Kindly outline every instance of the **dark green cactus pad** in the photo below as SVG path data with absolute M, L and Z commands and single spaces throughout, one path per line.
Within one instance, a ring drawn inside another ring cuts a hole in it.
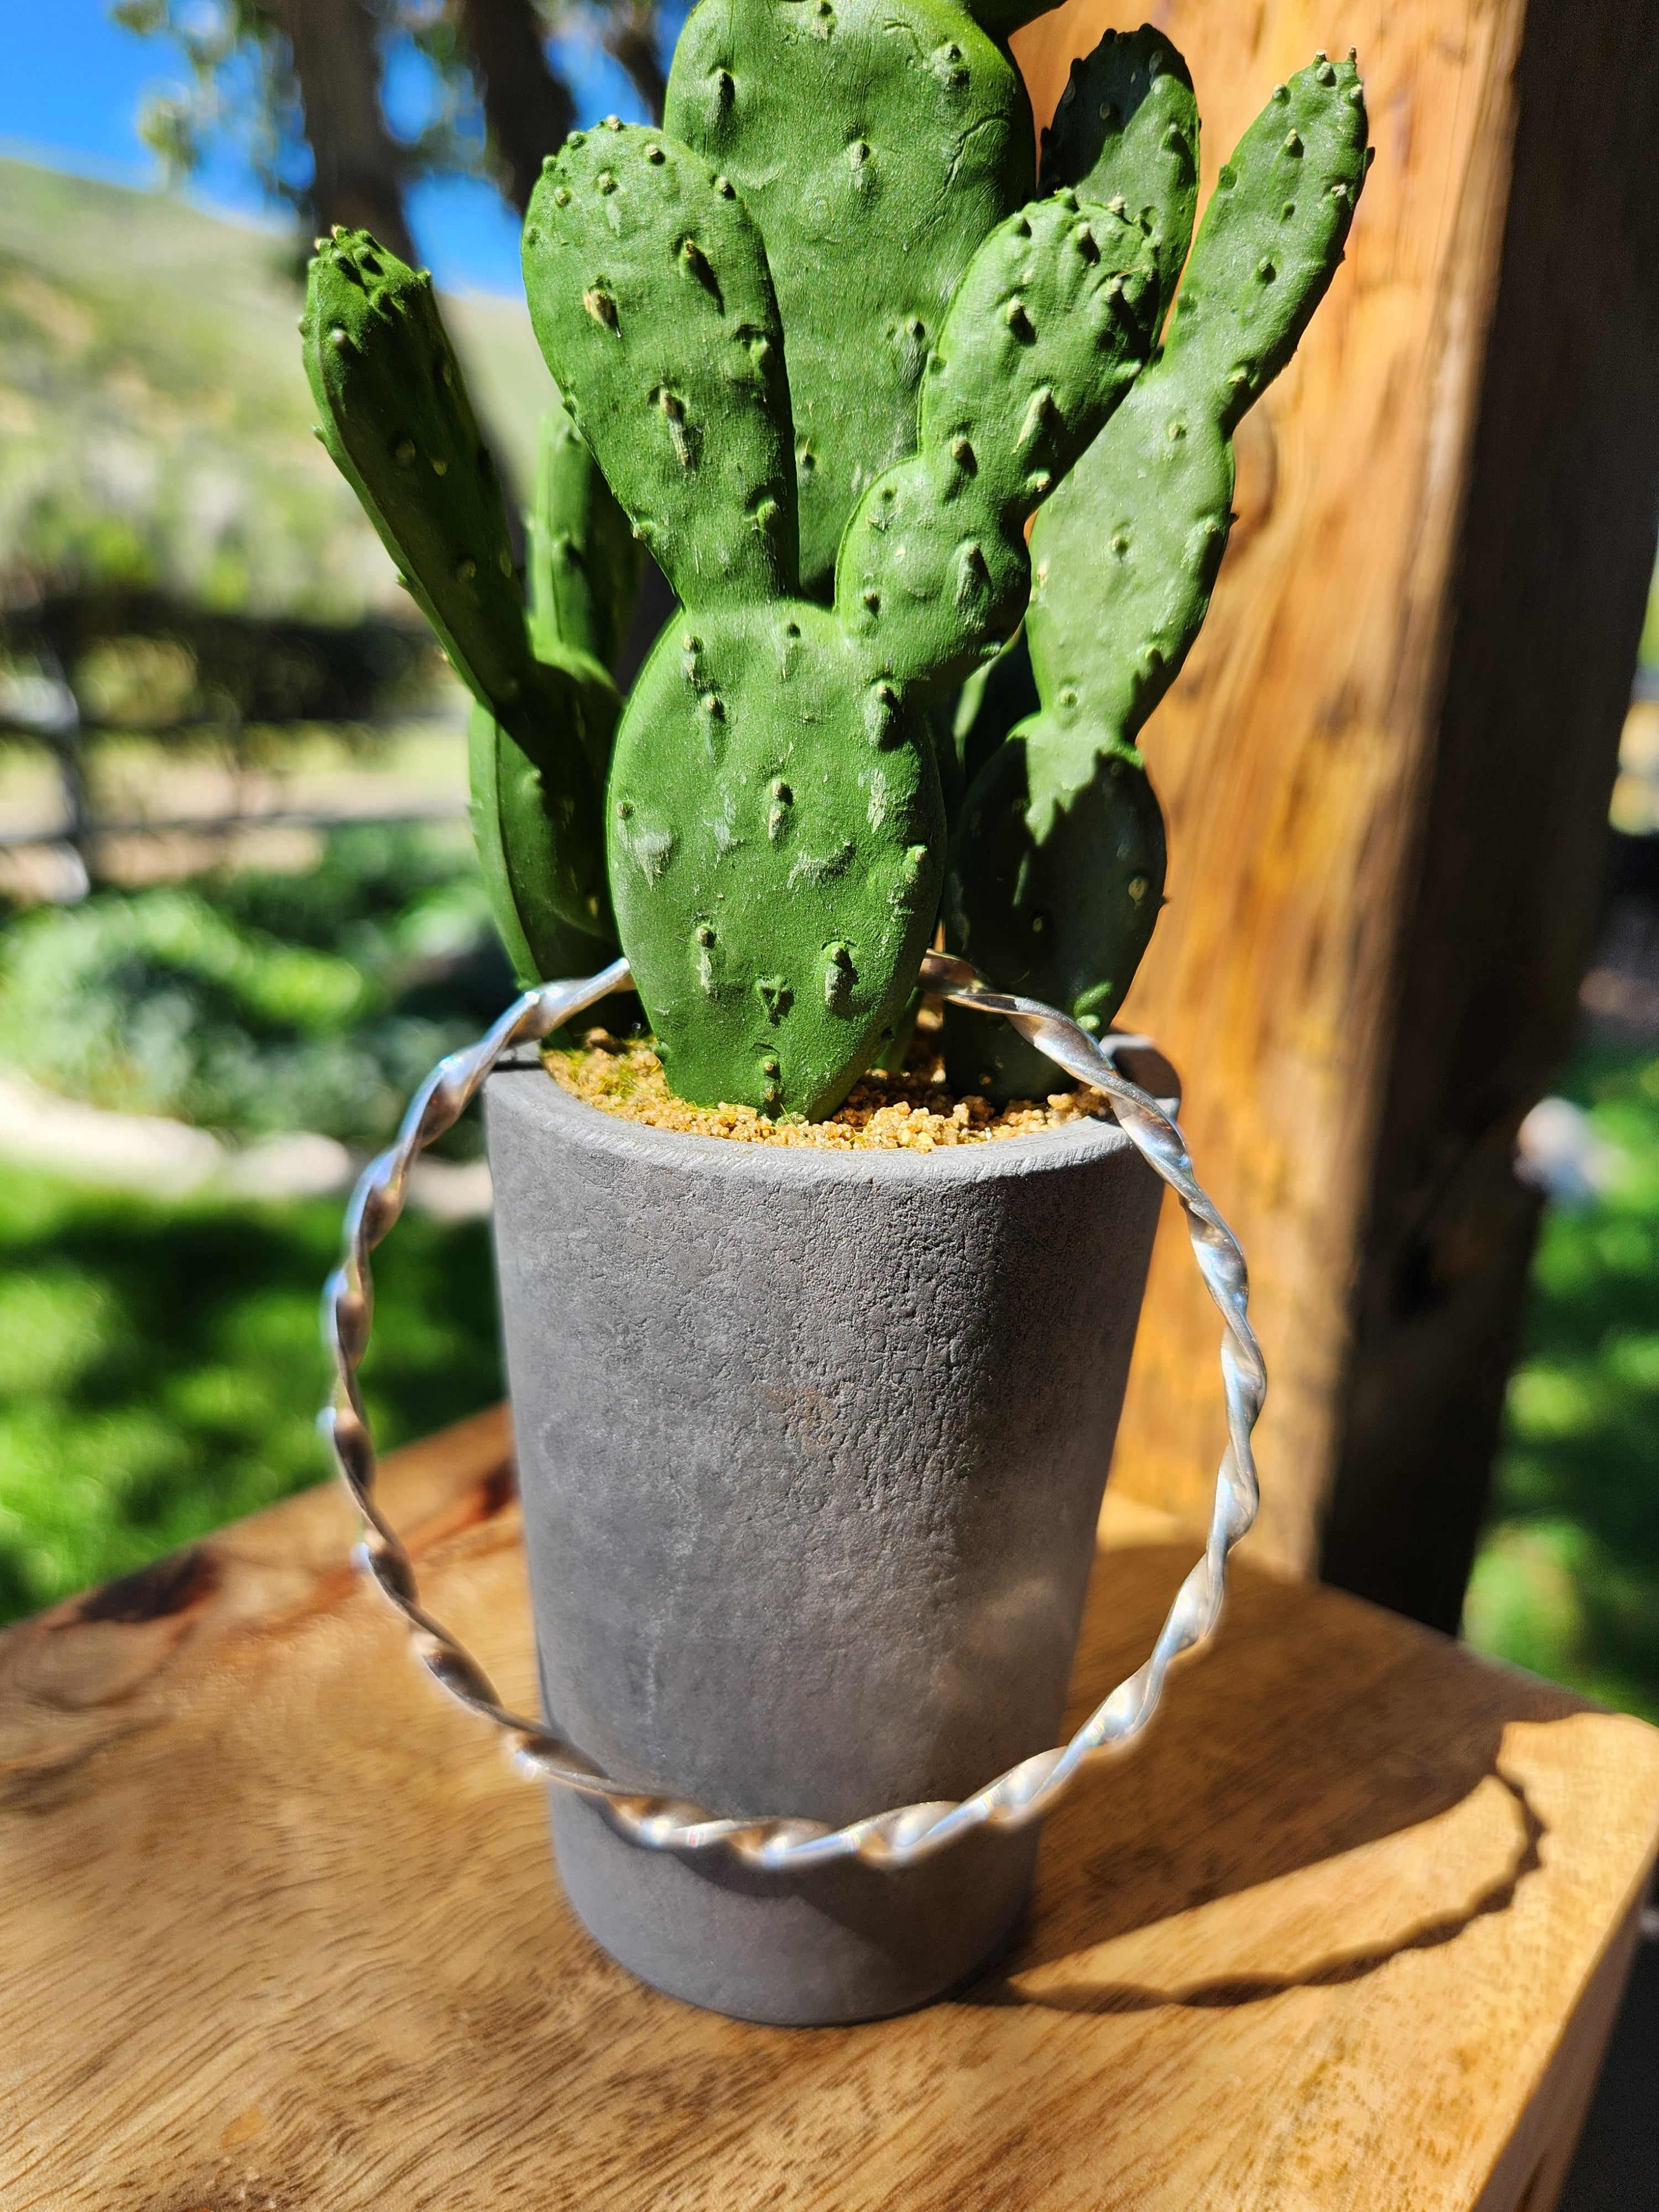
M 953 864 L 947 878 L 945 915 L 948 942 L 975 947 L 970 957 L 999 986 L 1062 1008 L 1096 1036 L 1108 1029 L 1150 940 L 1163 898 L 1166 849 L 1162 814 L 1139 755 L 1127 749 L 1092 760 L 1089 775 L 1044 788 L 1045 773 L 1052 765 L 1040 740 L 1041 723 L 1028 722 L 1013 732 L 976 778 L 963 805 L 958 837 L 973 856 L 972 877 Z M 1047 1097 L 1060 1081 L 1052 1062 L 1004 1024 L 951 1025 L 947 1008 L 947 1054 L 951 1079 L 960 1090 L 981 1089 L 999 1098 Z M 1043 824 L 1040 839 L 1030 831 L 1033 819 Z
M 1034 586 L 1025 628 L 1042 709 L 1012 734 L 1023 748 L 1024 775 L 994 760 L 966 799 L 951 857 L 945 912 L 951 944 L 1000 982 L 1066 1007 L 1098 1029 L 1109 1022 L 1134 970 L 1124 954 L 1129 882 L 1145 875 L 1154 914 L 1163 876 L 1149 867 L 1151 788 L 1121 772 L 1146 720 L 1177 676 L 1205 617 L 1226 541 L 1235 477 L 1231 434 L 1243 412 L 1288 359 L 1337 267 L 1368 163 L 1364 97 L 1354 67 L 1320 59 L 1277 91 L 1223 171 L 1191 254 L 1164 349 L 1041 514 L 1030 534 Z M 1126 854 L 1105 878 L 1079 879 L 1070 856 L 1078 815 L 1104 817 L 1122 805 L 1133 812 L 1120 841 L 1103 827 L 1092 848 Z M 947 1053 L 953 1081 L 975 1085 L 988 1072 L 982 1026 L 947 1018 Z M 1028 1087 L 1038 1071 L 1013 1049 L 998 1058 L 994 1086 Z M 1034 916 L 1066 915 L 1065 939 L 1032 928 Z
M 919 725 L 871 686 L 868 665 L 826 611 L 804 600 L 762 606 L 690 610 L 662 637 L 641 673 L 620 733 L 606 800 L 611 874 L 622 936 L 675 1093 L 696 1103 L 739 1103 L 818 1118 L 834 1110 L 903 1008 L 937 915 L 944 839 L 937 774 Z
M 1018 73 L 998 40 L 1038 9 L 1006 8 L 990 33 L 952 0 L 702 0 L 681 33 L 668 85 L 665 125 L 732 180 L 764 238 L 786 331 L 799 495 L 801 574 L 806 595 L 828 600 L 838 544 L 854 505 L 877 476 L 915 449 L 920 380 L 953 291 L 981 240 L 1030 196 L 1034 124 Z
M 571 850 L 598 843 L 596 807 L 586 781 L 574 793 L 483 705 L 474 702 L 469 729 L 470 813 L 482 872 L 498 931 L 520 987 L 532 988 L 538 981 L 585 975 L 615 957 L 615 934 L 608 889 L 603 875 L 577 874 L 568 865 Z M 555 681 L 572 682 L 560 672 L 549 672 Z M 571 915 L 583 915 L 588 926 L 582 928 Z M 580 711 L 574 697 L 568 710 Z
M 531 588 L 530 633 L 532 649 L 540 663 L 562 670 L 574 682 L 579 699 L 581 741 L 594 792 L 602 795 L 622 702 L 610 665 L 625 634 L 641 568 L 640 546 L 590 453 L 562 405 L 543 418 L 533 502 L 526 518 L 526 566 Z
M 1085 203 L 1121 205 L 1131 216 L 1145 216 L 1153 239 L 1159 275 L 1161 328 L 1190 246 L 1198 190 L 1200 125 L 1197 106 L 1186 64 L 1174 46 L 1150 25 L 1132 33 L 1107 32 L 1091 55 L 1074 61 L 1052 125 L 1042 133 L 1039 191 L 1050 191 L 1070 186 Z
M 310 266 L 303 333 L 306 368 L 321 416 L 321 440 L 357 494 L 461 678 L 477 697 L 505 708 L 516 698 L 530 677 L 532 662 L 501 488 L 436 307 L 429 273 L 412 270 L 363 231 L 340 231 L 322 244 Z
M 1188 264 L 1165 356 L 1189 404 L 1212 406 L 1228 434 L 1287 362 L 1338 266 L 1369 164 L 1368 124 L 1362 86 L 1352 57 L 1335 65 L 1322 57 L 1279 87 L 1221 170 Z
M 954 830 L 966 793 L 992 754 L 1020 720 L 1037 711 L 1039 704 L 1023 628 L 994 659 L 979 667 L 956 692 L 933 702 L 927 710 L 939 767 L 948 828 Z
M 795 589 L 798 568 L 795 483 L 782 333 L 762 240 L 732 185 L 698 155 L 660 131 L 611 122 L 590 133 L 574 132 L 537 182 L 525 227 L 523 258 L 532 325 L 566 404 L 637 534 L 654 553 L 681 601 L 730 605 Z
M 589 723 L 608 712 L 600 690 L 588 715 L 580 671 L 540 665 L 532 654 L 499 483 L 435 305 L 429 275 L 412 270 L 364 232 L 339 232 L 321 246 L 310 270 L 302 334 L 307 369 L 322 418 L 319 434 L 351 483 L 495 737 L 487 747 L 477 735 L 471 745 L 474 816 L 483 848 L 512 851 L 515 877 L 510 887 L 485 863 L 496 921 L 520 979 L 567 972 L 565 945 L 572 930 L 605 940 L 611 933 L 596 785 L 584 754 L 600 759 L 610 732 Z
M 541 422 L 534 501 L 526 518 L 532 647 L 539 658 L 552 659 L 557 647 L 586 655 L 608 672 L 613 671 L 627 637 L 641 580 L 641 546 L 580 434 L 562 405 L 550 410 Z
M 837 562 L 836 611 L 884 672 L 921 696 L 961 680 L 980 661 L 998 653 L 1019 621 L 1030 581 L 1022 526 L 1109 417 L 1139 371 L 1150 345 L 1158 289 L 1152 245 L 1139 226 L 1064 192 L 1018 211 L 986 240 L 964 273 L 944 323 L 922 391 L 918 453 L 889 471 L 866 492 L 848 526 Z

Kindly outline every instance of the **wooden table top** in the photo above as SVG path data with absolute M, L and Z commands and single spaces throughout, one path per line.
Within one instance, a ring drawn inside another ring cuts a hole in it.
M 599 1954 L 565 1910 L 549 1863 L 544 1804 L 479 1723 L 449 1706 L 409 1660 L 398 1623 L 348 1566 L 349 1512 L 327 1488 L 228 1529 L 207 1545 L 0 1636 L 0 2202 L 9 2212 L 531 2206 L 923 2212 L 923 2208 L 1458 2208 L 1541 2212 L 1553 2200 L 1618 1995 L 1659 1824 L 1659 1736 L 1347 1598 L 1242 1568 L 1218 1645 L 1178 1674 L 1150 1740 L 1130 1760 L 1096 1767 L 1048 1826 L 1034 1905 L 1010 1954 L 958 2000 L 876 2026 L 811 2032 L 752 2027 L 696 2012 L 642 1989 Z M 504 1422 L 492 1413 L 398 1458 L 386 1484 L 436 1607 L 473 1641 L 511 1699 L 530 1700 L 533 1672 Z M 1141 1656 L 1194 1547 L 1142 1508 L 1110 1512 L 1075 1686 L 1079 1709 Z

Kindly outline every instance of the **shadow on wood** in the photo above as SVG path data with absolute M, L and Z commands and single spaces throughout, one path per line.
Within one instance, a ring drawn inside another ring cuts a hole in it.
M 1241 2212 L 1543 2212 L 1567 2156 L 1623 1978 L 1659 1819 L 1659 1738 L 1341 1595 L 1246 1571 L 1215 1650 L 1183 1667 L 1141 1752 L 1091 1773 L 1046 1831 L 1033 1911 L 997 1974 L 951 2002 L 868 2027 L 801 2032 L 743 2027 L 654 1996 L 599 1954 L 563 1906 L 549 1861 L 544 1796 L 511 1771 L 489 1729 L 443 1699 L 411 1662 L 398 1623 L 347 1564 L 354 1528 L 342 1497 L 319 1491 L 225 1531 L 137 1587 L 72 1602 L 0 1637 L 0 2196 L 9 2212 L 103 2212 L 109 2204 L 446 2212 L 555 2201 L 585 2212 L 1188 2212 L 1197 2203 Z M 426 1598 L 477 1650 L 511 1701 L 532 1697 L 534 1670 L 504 1419 L 493 1414 L 386 1463 L 384 1503 L 411 1539 Z M 1075 1689 L 1079 1709 L 1141 1656 L 1189 1557 L 1160 1517 L 1115 1500 Z

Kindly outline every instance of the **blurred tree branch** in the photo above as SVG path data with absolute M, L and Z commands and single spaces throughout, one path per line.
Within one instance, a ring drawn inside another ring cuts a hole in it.
M 504 195 L 523 216 L 544 156 L 560 147 L 574 122 L 574 111 L 569 91 L 548 65 L 543 23 L 531 0 L 456 0 L 455 11 L 460 35 L 476 80 Z
M 667 82 L 658 52 L 656 13 L 649 0 L 617 0 L 609 10 L 610 26 L 604 37 L 604 45 L 628 73 L 653 122 L 662 121 Z
M 112 16 L 136 32 L 171 40 L 191 72 L 188 88 L 148 101 L 140 129 L 175 179 L 199 169 L 214 139 L 229 138 L 246 157 L 264 191 L 302 212 L 314 229 L 365 226 L 404 258 L 415 258 L 405 211 L 408 186 L 423 174 L 487 175 L 522 214 L 544 157 L 560 145 L 574 121 L 573 96 L 549 57 L 548 39 L 561 33 L 600 44 L 626 70 L 647 112 L 659 120 L 665 87 L 653 0 L 597 0 L 597 4 L 561 4 L 561 0 L 113 0 Z M 430 113 L 406 133 L 387 117 L 385 82 L 388 56 L 413 48 L 429 69 Z
M 362 0 L 262 0 L 263 9 L 287 43 L 315 166 L 309 201 L 319 231 L 337 226 L 368 228 L 398 257 L 412 263 L 416 257 L 403 210 L 407 159 L 388 130 L 380 99 L 381 61 L 377 40 L 379 26 Z

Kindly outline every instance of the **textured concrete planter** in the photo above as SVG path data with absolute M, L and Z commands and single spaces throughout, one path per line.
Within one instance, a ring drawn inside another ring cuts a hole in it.
M 837 1824 L 911 1801 L 958 1798 L 1057 1738 L 1161 1188 L 1118 1130 L 1097 1123 L 935 1154 L 819 1152 L 747 1146 L 635 1127 L 575 1103 L 533 1066 L 497 1073 L 486 1091 L 498 1264 L 544 1694 L 556 1724 L 617 1778 L 731 1814 L 806 1815 Z M 595 1808 L 554 1790 L 554 1844 L 569 1900 L 600 1944 L 644 1979 L 690 2001 L 746 2018 L 806 2024 L 873 2017 L 926 2002 L 969 1974 L 1006 1935 L 1027 1894 L 1037 1835 L 978 1835 L 902 1874 L 848 1864 L 785 1878 L 624 1841 Z

